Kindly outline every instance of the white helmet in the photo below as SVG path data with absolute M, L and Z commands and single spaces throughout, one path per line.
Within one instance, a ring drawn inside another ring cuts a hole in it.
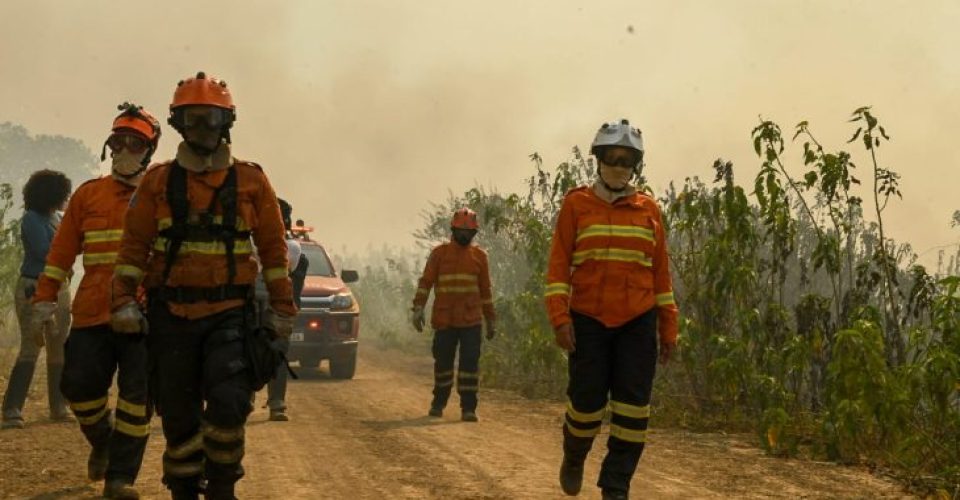
M 622 119 L 618 122 L 608 122 L 601 125 L 591 145 L 591 153 L 597 155 L 598 149 L 610 146 L 619 146 L 639 151 L 641 155 L 641 162 L 644 150 L 641 131 L 637 128 L 631 127 L 627 119 Z

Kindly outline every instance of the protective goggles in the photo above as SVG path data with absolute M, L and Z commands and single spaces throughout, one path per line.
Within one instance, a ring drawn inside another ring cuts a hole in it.
M 639 151 L 629 150 L 629 153 L 622 150 L 607 150 L 600 152 L 599 161 L 604 164 L 610 166 L 634 169 L 638 167 L 642 160 L 642 155 Z
M 226 109 L 210 106 L 187 106 L 182 111 L 182 125 L 187 128 L 202 127 L 213 129 L 219 129 L 230 123 L 232 119 L 232 112 Z
M 110 150 L 115 153 L 125 149 L 131 153 L 136 154 L 140 154 L 146 151 L 150 145 L 147 140 L 139 136 L 130 134 L 113 134 L 107 139 L 106 143 Z

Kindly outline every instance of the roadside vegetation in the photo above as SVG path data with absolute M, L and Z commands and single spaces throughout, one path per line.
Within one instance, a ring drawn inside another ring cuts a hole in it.
M 822 142 L 809 122 L 800 122 L 787 136 L 778 124 L 762 119 L 751 134 L 760 169 L 755 178 L 742 182 L 731 162 L 719 159 L 704 168 L 707 178 L 690 177 L 654 194 L 640 179 L 641 187 L 660 201 L 668 228 L 676 296 L 681 309 L 680 355 L 674 363 L 661 369 L 655 393 L 655 421 L 697 429 L 754 432 L 759 445 L 774 455 L 824 458 L 843 463 L 864 463 L 888 470 L 921 489 L 957 496 L 960 490 L 960 253 L 941 251 L 935 270 L 920 265 L 910 244 L 891 240 L 884 216 L 898 206 L 900 175 L 883 161 L 882 148 L 891 138 L 870 107 L 853 111 L 850 136 L 837 139 L 841 150 Z M 422 248 L 416 256 L 385 247 L 364 257 L 357 292 L 365 311 L 363 328 L 389 345 L 425 350 L 430 336 L 415 333 L 408 325 L 409 304 L 428 248 L 447 239 L 449 213 L 463 205 L 480 213 L 482 228 L 477 241 L 489 251 L 500 338 L 486 344 L 482 364 L 485 384 L 514 389 L 526 395 L 562 398 L 566 379 L 565 355 L 557 348 L 542 303 L 544 276 L 554 219 L 566 190 L 591 181 L 595 165 L 575 146 L 569 160 L 549 169 L 538 154 L 531 155 L 531 172 L 525 193 L 504 193 L 475 187 L 431 205 L 414 235 Z M 960 211 L 943 224 L 960 225 Z

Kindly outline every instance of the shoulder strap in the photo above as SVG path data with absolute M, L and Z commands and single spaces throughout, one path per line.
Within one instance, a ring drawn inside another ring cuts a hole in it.
M 189 213 L 189 202 L 187 196 L 187 171 L 175 161 L 170 166 L 168 173 L 166 192 L 167 201 L 171 210 L 172 222 L 169 228 L 163 232 L 166 238 L 165 251 L 165 266 L 163 276 L 163 283 L 166 284 L 183 242 L 186 237 L 187 227 L 187 221 Z
M 228 269 L 228 284 L 232 285 L 237 273 L 237 266 L 234 253 L 237 234 L 237 207 L 238 203 L 237 182 L 237 174 L 236 167 L 231 166 L 225 179 L 214 195 L 212 204 L 219 201 L 222 211 L 222 224 L 220 238 L 225 246 Z

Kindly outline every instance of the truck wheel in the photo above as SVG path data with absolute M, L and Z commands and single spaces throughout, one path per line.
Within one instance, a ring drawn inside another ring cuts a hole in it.
M 356 370 L 357 352 L 356 347 L 330 359 L 330 373 L 333 378 L 340 379 L 353 379 Z

